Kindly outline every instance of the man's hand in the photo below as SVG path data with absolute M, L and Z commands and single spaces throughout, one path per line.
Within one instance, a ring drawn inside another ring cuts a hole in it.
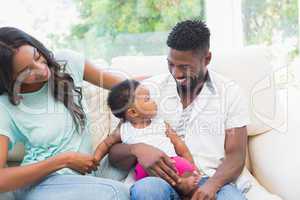
M 175 185 L 180 182 L 180 178 L 177 174 L 177 171 L 175 167 L 174 163 L 165 153 L 154 147 L 146 144 L 134 144 L 136 145 L 132 145 L 132 154 L 136 156 L 137 160 L 143 167 L 147 172 L 148 174 L 152 176 L 156 176 L 160 177 L 165 180 L 170 184 L 174 186 Z
M 217 187 L 211 184 L 207 183 L 197 189 L 193 195 L 191 199 L 192 200 L 216 200 L 216 197 L 218 189 Z

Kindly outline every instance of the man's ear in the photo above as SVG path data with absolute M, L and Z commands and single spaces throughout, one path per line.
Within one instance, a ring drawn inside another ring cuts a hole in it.
M 205 66 L 206 66 L 210 63 L 212 56 L 212 54 L 209 50 L 207 54 L 205 57 Z

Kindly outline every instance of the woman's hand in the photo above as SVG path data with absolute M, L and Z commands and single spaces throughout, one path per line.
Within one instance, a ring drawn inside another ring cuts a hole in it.
M 76 152 L 68 152 L 63 155 L 67 157 L 66 162 L 67 160 L 66 167 L 76 171 L 83 175 L 97 170 L 98 163 L 93 156 Z
M 132 154 L 136 156 L 137 160 L 143 167 L 148 173 L 149 175 L 156 176 L 160 177 L 165 180 L 173 186 L 180 182 L 180 177 L 176 174 L 177 171 L 174 164 L 174 161 L 169 158 L 165 153 L 154 147 L 146 144 L 136 144 L 131 147 Z

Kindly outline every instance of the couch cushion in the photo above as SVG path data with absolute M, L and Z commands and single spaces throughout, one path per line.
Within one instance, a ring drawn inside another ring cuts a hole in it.
M 113 69 L 123 73 L 130 77 L 145 76 L 143 75 L 149 76 L 158 75 L 164 73 L 168 73 L 167 57 L 164 55 L 160 56 L 126 56 L 116 57 L 112 59 L 111 69 Z
M 258 181 L 264 185 L 269 191 L 279 195 L 284 199 L 293 200 L 298 200 L 300 196 L 300 191 L 298 186 L 300 178 L 299 167 L 300 169 L 300 161 L 299 157 L 300 147 L 299 143 L 300 139 L 299 128 L 299 117 L 300 109 L 299 105 L 300 97 L 300 88 L 292 86 L 288 88 L 287 107 L 286 107 L 288 115 L 285 120 L 287 120 L 285 129 L 277 130 L 273 130 L 265 134 L 251 137 L 249 141 L 249 148 L 253 172 Z
M 273 66 L 271 62 L 272 58 L 272 54 L 269 47 L 259 46 L 250 46 L 243 48 L 234 50 L 230 52 L 224 51 L 220 51 L 215 55 L 213 55 L 212 62 L 209 67 L 213 70 L 237 82 L 243 89 L 248 100 L 250 110 L 251 123 L 248 127 L 249 135 L 254 135 L 264 133 L 278 126 L 284 119 L 284 115 L 283 111 L 279 109 L 281 107 L 275 97 L 276 97 L 274 86 L 275 86 L 274 77 Z
M 110 125 L 110 111 L 107 105 L 106 101 L 108 93 L 108 91 L 102 88 L 98 87 L 86 82 L 84 82 L 83 89 L 83 94 L 85 97 L 87 104 L 88 110 L 87 114 L 90 120 L 90 122 L 88 126 L 89 132 L 92 136 L 93 144 L 93 148 L 94 148 L 109 134 L 111 130 Z

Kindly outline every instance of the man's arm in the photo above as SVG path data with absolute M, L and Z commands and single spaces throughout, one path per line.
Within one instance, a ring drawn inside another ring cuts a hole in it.
M 234 181 L 238 178 L 244 168 L 246 156 L 247 136 L 247 130 L 245 125 L 244 127 L 238 128 L 227 129 L 226 131 L 225 144 L 225 158 L 222 163 L 218 168 L 213 176 L 208 180 L 207 184 L 212 185 L 213 185 L 219 189 L 224 185 L 227 183 Z
M 210 178 L 208 180 L 204 185 L 197 190 L 193 196 L 192 200 L 196 200 L 209 199 L 207 200 L 215 199 L 216 194 L 221 187 L 230 182 L 234 181 L 238 178 L 242 171 L 244 167 L 246 155 L 247 137 L 247 130 L 245 125 L 244 127 L 228 129 L 226 130 L 225 145 L 225 157 L 223 161 L 216 171 L 214 175 Z
M 113 145 L 109 151 L 108 157 L 110 162 L 114 167 L 126 170 L 130 170 L 136 163 L 137 161 L 136 156 L 133 155 L 131 150 L 132 146 L 127 144 L 120 143 L 118 144 Z

